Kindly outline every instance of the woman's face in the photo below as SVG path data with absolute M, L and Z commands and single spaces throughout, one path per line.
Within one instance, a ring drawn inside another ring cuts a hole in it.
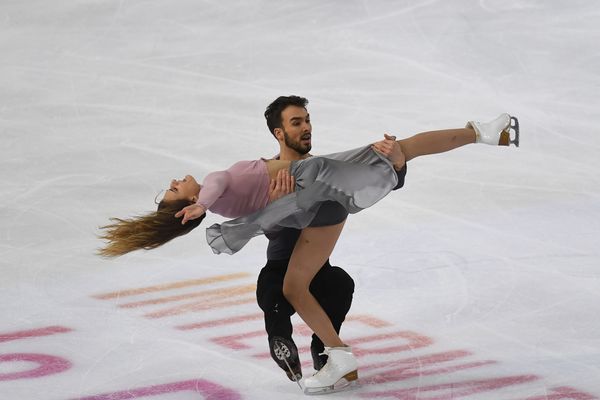
M 201 185 L 197 183 L 195 179 L 191 175 L 187 175 L 181 180 L 173 179 L 170 184 L 169 188 L 167 189 L 163 198 L 164 201 L 182 200 L 184 199 L 192 202 L 196 202 L 198 198 L 199 193 L 201 189 Z

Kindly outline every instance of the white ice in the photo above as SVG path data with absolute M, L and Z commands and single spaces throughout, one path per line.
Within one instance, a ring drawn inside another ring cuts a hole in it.
M 153 197 L 174 178 L 190 173 L 199 177 L 239 160 L 272 156 L 278 149 L 261 116 L 267 104 L 279 95 L 298 94 L 310 99 L 314 154 L 343 150 L 374 141 L 387 131 L 402 137 L 426 130 L 463 126 L 468 119 L 488 120 L 505 111 L 520 117 L 521 148 L 472 145 L 454 152 L 410 161 L 406 186 L 367 211 L 350 217 L 331 260 L 349 272 L 356 282 L 354 302 L 341 336 L 358 350 L 362 386 L 331 399 L 600 399 L 600 3 L 591 0 L 369 1 L 177 1 L 136 0 L 2 1 L 0 6 L 0 399 L 298 399 L 304 395 L 266 355 L 267 343 L 252 287 L 265 260 L 266 239 L 257 237 L 237 256 L 212 255 L 201 228 L 158 249 L 107 261 L 96 256 L 98 228 L 112 217 L 126 217 L 154 209 Z M 129 308 L 123 304 L 200 292 L 200 296 Z M 295 315 L 296 341 L 303 349 L 309 342 L 308 332 Z M 211 327 L 179 328 L 217 319 L 228 323 Z M 302 350 L 305 377 L 312 373 L 310 354 Z M 126 290 L 158 286 L 160 290 L 129 295 Z M 103 299 L 94 296 L 121 291 L 119 298 Z M 222 219 L 211 214 L 205 225 Z

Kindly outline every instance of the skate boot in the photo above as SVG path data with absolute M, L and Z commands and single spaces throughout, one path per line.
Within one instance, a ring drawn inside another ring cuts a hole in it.
M 324 353 L 328 355 L 328 360 L 324 367 L 311 377 L 305 379 L 304 386 L 305 386 L 304 393 L 309 395 L 331 393 L 343 390 L 356 383 L 358 377 L 357 366 L 357 362 L 351 350 L 351 347 L 325 347 Z
M 299 382 L 302 376 L 301 366 L 296 345 L 291 339 L 287 339 L 276 336 L 269 340 L 270 354 L 274 361 L 284 370 L 291 381 Z
M 476 142 L 494 145 L 509 146 L 511 143 L 518 147 L 519 145 L 519 126 L 518 119 L 506 113 L 504 113 L 492 121 L 485 123 L 474 121 L 469 121 L 465 127 L 474 129 L 476 133 Z M 511 139 L 511 133 L 514 133 L 514 139 Z

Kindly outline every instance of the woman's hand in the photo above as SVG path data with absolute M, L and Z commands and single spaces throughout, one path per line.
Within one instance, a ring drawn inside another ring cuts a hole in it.
M 289 171 L 287 169 L 283 169 L 278 172 L 276 179 L 271 179 L 270 183 L 269 192 L 269 203 L 270 203 L 288 194 L 293 192 L 295 189 L 295 179 L 293 176 L 289 175 Z
M 187 221 L 199 218 L 206 213 L 206 209 L 203 205 L 193 204 L 184 208 L 175 214 L 176 219 L 183 216 L 182 225 L 186 223 Z
M 382 154 L 390 160 L 396 170 L 399 170 L 405 165 L 406 161 L 404 153 L 402 151 L 400 144 L 396 141 L 396 137 L 388 134 L 384 134 L 384 140 L 377 142 L 372 145 L 373 149 L 377 151 Z

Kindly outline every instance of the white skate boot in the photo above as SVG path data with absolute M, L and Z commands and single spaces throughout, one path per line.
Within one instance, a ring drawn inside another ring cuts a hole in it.
M 328 360 L 324 367 L 311 377 L 305 379 L 304 386 L 305 386 L 304 393 L 308 395 L 321 394 L 336 392 L 345 389 L 357 382 L 358 376 L 356 359 L 352 353 L 351 347 L 325 347 L 325 352 L 328 356 Z
M 476 142 L 494 145 L 509 146 L 511 143 L 518 147 L 519 145 L 519 126 L 518 119 L 506 113 L 504 113 L 492 121 L 485 123 L 474 121 L 469 121 L 465 127 L 474 129 L 476 133 Z M 511 139 L 511 133 L 514 133 L 514 139 Z

